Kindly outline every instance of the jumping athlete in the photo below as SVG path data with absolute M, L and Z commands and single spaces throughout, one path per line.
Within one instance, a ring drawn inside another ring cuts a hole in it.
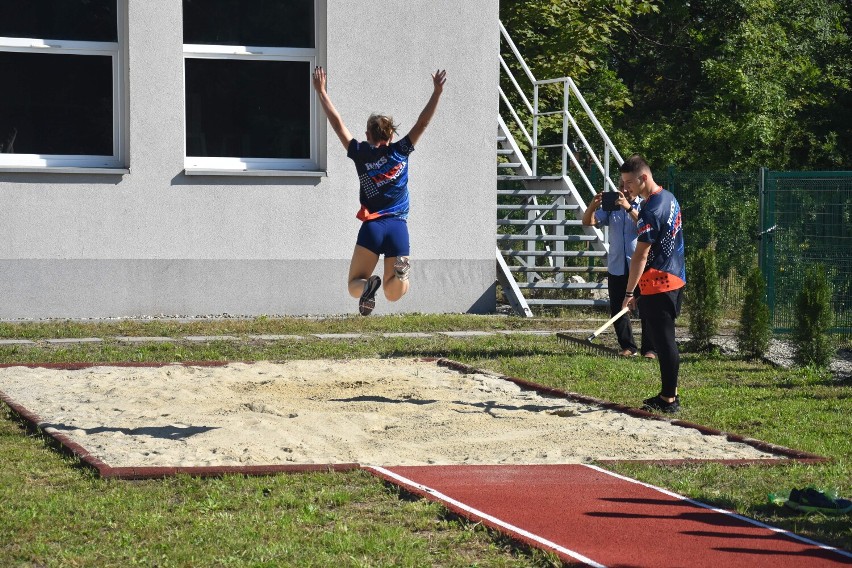
M 362 222 L 349 268 L 348 289 L 351 296 L 359 298 L 359 311 L 361 315 L 369 315 L 375 307 L 375 296 L 384 281 L 384 296 L 393 303 L 401 298 L 409 291 L 410 252 L 407 219 L 409 211 L 408 158 L 434 115 L 446 80 L 446 72 L 440 69 L 432 75 L 433 85 L 432 95 L 408 134 L 396 143 L 392 140 L 398 129 L 390 116 L 371 115 L 367 121 L 366 142 L 358 142 L 350 133 L 331 101 L 326 89 L 327 77 L 325 69 L 317 66 L 313 74 L 313 84 L 330 125 L 347 151 L 347 156 L 354 161 L 360 184 L 360 209 L 356 215 Z M 380 256 L 384 254 L 384 279 L 373 273 Z

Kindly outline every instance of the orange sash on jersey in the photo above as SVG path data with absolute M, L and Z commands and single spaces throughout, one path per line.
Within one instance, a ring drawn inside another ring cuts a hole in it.
M 362 221 L 368 221 L 380 218 L 384 215 L 377 213 L 373 213 L 369 211 L 366 207 L 362 205 L 356 215 L 357 218 Z
M 642 295 L 655 294 L 675 290 L 685 286 L 685 282 L 680 278 L 672 274 L 653 268 L 649 268 L 641 276 L 638 284 Z

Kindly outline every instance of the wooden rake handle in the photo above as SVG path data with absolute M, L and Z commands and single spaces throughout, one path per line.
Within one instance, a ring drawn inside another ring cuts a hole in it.
M 603 332 L 607 328 L 611 325 L 617 320 L 624 315 L 629 311 L 629 307 L 624 307 L 610 319 L 606 322 L 600 327 L 591 334 L 587 339 L 588 342 L 590 342 Z

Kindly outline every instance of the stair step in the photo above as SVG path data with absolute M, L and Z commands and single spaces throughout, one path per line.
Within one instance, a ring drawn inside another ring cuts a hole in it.
M 526 181 L 549 180 L 559 180 L 563 179 L 561 175 L 553 175 L 547 176 L 543 175 L 539 176 L 515 175 L 507 175 L 498 175 L 497 178 L 498 181 Z
M 606 252 L 602 251 L 528 251 L 509 249 L 501 249 L 500 252 L 505 257 L 585 257 L 606 257 Z
M 497 148 L 497 154 L 500 155 L 510 155 L 514 154 L 514 150 L 510 149 Z
M 605 273 L 608 271 L 606 267 L 592 266 L 593 267 L 571 266 L 562 267 L 522 266 L 509 266 L 510 272 L 527 273 L 559 274 L 564 273 Z
M 509 162 L 505 162 L 503 163 L 498 163 L 497 166 L 499 168 L 511 168 L 513 169 L 521 167 L 520 163 Z
M 497 225 L 504 226 L 506 225 L 517 226 L 582 226 L 582 221 L 573 219 L 559 220 L 529 219 L 497 219 Z
M 563 190 L 543 189 L 530 189 L 527 188 L 523 189 L 497 189 L 497 195 L 514 196 L 562 196 L 571 197 L 572 195 L 571 191 L 567 189 Z
M 520 234 L 497 234 L 498 241 L 524 241 L 547 242 L 595 242 L 599 241 L 599 237 L 592 235 L 537 235 L 533 236 Z
M 605 299 L 600 300 L 596 299 L 545 299 L 525 298 L 527 305 L 556 306 L 609 306 L 609 301 Z
M 517 286 L 522 289 L 531 289 L 552 290 L 556 289 L 561 290 L 594 290 L 605 289 L 607 288 L 606 284 L 598 283 L 580 283 L 566 282 L 562 283 L 556 282 L 551 282 L 539 281 L 533 283 L 521 282 L 517 282 Z
M 507 136 L 498 134 L 497 137 L 497 141 L 498 143 L 507 141 Z
M 510 211 L 571 211 L 579 209 L 579 205 L 544 204 L 539 204 L 535 205 L 531 204 L 501 204 L 497 203 L 497 210 Z

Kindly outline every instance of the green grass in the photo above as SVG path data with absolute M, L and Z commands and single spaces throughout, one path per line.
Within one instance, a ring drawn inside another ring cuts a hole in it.
M 198 479 L 187 477 L 141 482 L 105 481 L 56 450 L 41 435 L 25 432 L 0 404 L 0 508 L 0 564 L 15 566 L 123 566 L 135 564 L 166 566 L 328 566 L 558 566 L 554 556 L 515 547 L 505 538 L 447 514 L 442 507 L 404 495 L 362 472 Z M 56 346 L 0 346 L 0 363 L 229 360 L 443 356 L 516 377 L 635 406 L 659 389 L 657 365 L 645 360 L 618 360 L 584 355 L 550 337 L 503 335 L 463 339 L 435 336 L 424 339 L 381 338 L 383 332 L 409 331 L 590 328 L 591 322 L 458 315 L 454 316 L 393 316 L 364 318 L 179 321 L 55 322 L 0 324 L 0 338 L 102 337 L 104 343 Z M 681 367 L 682 419 L 833 458 L 828 464 L 728 467 L 713 464 L 683 467 L 620 464 L 615 471 L 717 506 L 721 506 L 826 543 L 852 550 L 852 519 L 815 515 L 803 516 L 767 505 L 766 493 L 810 484 L 839 490 L 844 497 L 852 495 L 851 385 L 813 371 L 779 369 L 763 364 L 684 353 Z M 239 335 L 237 342 L 125 344 L 114 339 L 117 335 L 166 336 Z M 293 334 L 305 339 L 268 342 L 247 339 L 249 334 Z M 317 340 L 311 333 L 368 333 L 357 340 Z

